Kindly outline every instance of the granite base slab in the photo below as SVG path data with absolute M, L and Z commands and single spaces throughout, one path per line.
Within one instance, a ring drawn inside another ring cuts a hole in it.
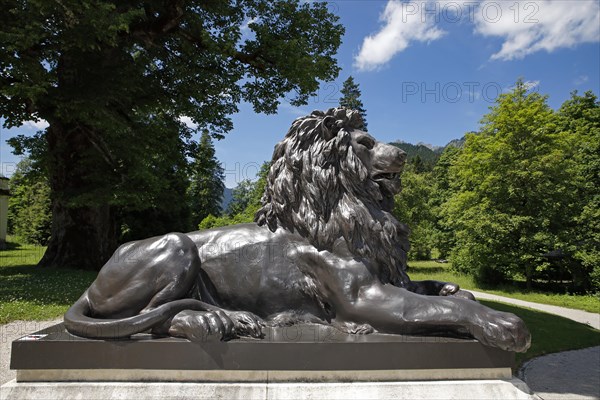
M 11 369 L 17 370 L 17 381 L 86 380 L 125 380 L 206 381 L 265 381 L 267 376 L 280 381 L 297 380 L 323 380 L 326 375 L 336 380 L 493 379 L 505 379 L 511 376 L 510 369 L 514 363 L 514 353 L 481 345 L 478 341 L 441 337 L 421 337 L 379 334 L 361 335 L 346 334 L 328 326 L 309 324 L 266 329 L 264 340 L 244 338 L 223 342 L 191 342 L 185 339 L 138 334 L 129 339 L 111 340 L 94 340 L 81 338 L 67 333 L 62 323 L 13 341 L 12 347 Z
M 348 382 L 326 383 L 181 383 L 155 382 L 150 383 L 134 382 L 67 382 L 19 383 L 12 381 L 0 387 L 0 400 L 41 400 L 54 399 L 69 400 L 73 399 L 100 400 L 116 399 L 125 400 L 151 399 L 156 400 L 194 399 L 203 400 L 225 399 L 230 400 L 293 400 L 304 399 L 357 400 L 408 399 L 430 400 L 449 399 L 472 400 L 542 400 L 530 392 L 524 382 L 514 378 L 510 380 L 425 381 L 407 382 Z
M 0 400 L 13 400 L 59 398 L 64 399 L 179 399 L 184 398 L 207 399 L 388 399 L 436 399 L 443 398 L 466 399 L 536 399 L 523 382 L 511 376 L 511 368 L 514 364 L 514 353 L 484 346 L 474 340 L 440 337 L 419 337 L 381 334 L 359 335 L 345 334 L 331 327 L 313 324 L 266 329 L 264 340 L 243 338 L 225 342 L 191 342 L 184 339 L 138 334 L 128 339 L 110 340 L 93 340 L 72 336 L 59 324 L 15 340 L 12 344 L 11 368 L 17 370 L 17 379 L 0 387 Z

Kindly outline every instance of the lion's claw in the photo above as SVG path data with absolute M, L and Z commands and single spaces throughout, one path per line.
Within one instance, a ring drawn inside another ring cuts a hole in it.
M 215 311 L 193 311 L 187 310 L 179 313 L 173 318 L 169 331 L 169 335 L 188 338 L 189 340 L 198 342 L 228 340 L 240 336 L 249 336 L 259 338 L 264 337 L 261 328 L 264 324 L 260 318 L 249 312 L 217 310 Z
M 439 293 L 439 296 L 446 296 L 454 294 L 460 290 L 460 289 L 459 285 L 452 283 L 448 282 L 443 286 Z
M 231 319 L 233 321 L 235 333 L 240 336 L 250 336 L 256 338 L 261 338 L 264 336 L 262 331 L 262 327 L 265 326 L 264 321 L 257 316 L 253 314 L 248 312 L 238 311 L 233 311 L 228 313 L 228 315 Z
M 181 312 L 174 317 L 169 330 L 169 335 L 188 338 L 189 340 L 198 342 L 228 340 L 234 337 L 234 325 L 230 318 L 222 311 L 191 311 L 187 310 Z

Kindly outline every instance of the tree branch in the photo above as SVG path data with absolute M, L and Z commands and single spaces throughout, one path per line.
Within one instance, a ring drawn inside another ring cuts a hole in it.
M 139 25 L 131 30 L 131 36 L 139 38 L 145 42 L 147 46 L 152 46 L 156 37 L 177 30 L 184 15 L 184 0 L 174 0 L 168 2 L 166 5 L 166 10 L 164 14 L 154 18 L 154 14 L 152 10 L 145 6 L 145 13 L 149 20 Z
M 80 125 L 79 124 L 79 129 L 86 134 L 89 141 L 95 149 L 96 149 L 107 164 L 116 171 L 118 167 L 118 164 L 111 153 L 108 146 L 100 136 L 95 133 L 93 129 Z

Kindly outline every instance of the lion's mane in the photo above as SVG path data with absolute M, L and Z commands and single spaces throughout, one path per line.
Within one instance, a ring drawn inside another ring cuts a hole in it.
M 370 179 L 369 171 L 352 149 L 350 132 L 363 126 L 359 112 L 336 107 L 325 112 L 314 111 L 311 115 L 296 119 L 285 137 L 275 148 L 262 202 L 262 206 L 256 214 L 255 221 L 260 225 L 266 225 L 273 233 L 279 226 L 307 238 L 318 250 L 332 250 L 334 243 L 342 237 L 352 254 L 367 263 L 378 272 L 382 282 L 404 287 L 411 281 L 406 274 L 406 255 L 409 249 L 408 238 L 408 229 L 380 206 L 383 196 L 378 184 Z

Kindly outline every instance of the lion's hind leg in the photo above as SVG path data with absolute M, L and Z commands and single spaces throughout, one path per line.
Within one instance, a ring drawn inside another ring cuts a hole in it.
M 183 310 L 208 310 L 211 306 L 190 296 L 200 270 L 200 261 L 197 248 L 188 236 L 180 233 L 172 233 L 166 235 L 126 244 L 120 247 L 102 269 L 90 287 L 65 315 L 65 325 L 70 332 L 79 336 L 95 338 L 119 338 L 150 330 L 157 332 L 178 313 Z
M 190 238 L 181 233 L 171 233 L 162 236 L 125 244 L 119 248 L 98 274 L 97 278 L 88 290 L 88 297 L 94 316 L 101 318 L 123 318 L 147 312 L 171 301 L 188 298 L 199 273 L 201 264 L 197 248 Z

